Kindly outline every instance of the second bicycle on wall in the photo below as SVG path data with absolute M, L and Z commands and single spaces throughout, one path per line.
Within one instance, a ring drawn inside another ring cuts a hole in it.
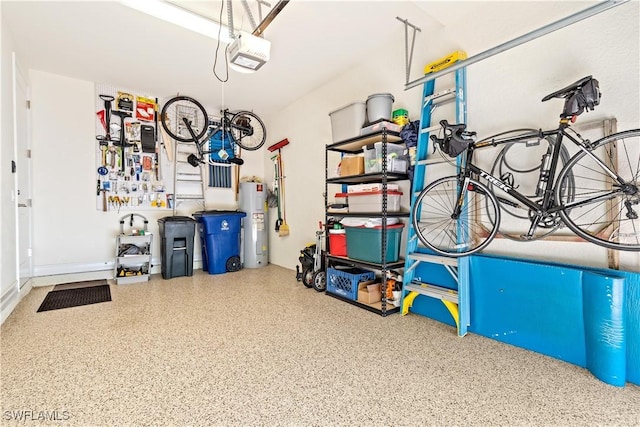
M 240 154 L 241 149 L 252 151 L 257 150 L 264 145 L 267 136 L 265 125 L 258 115 L 248 110 L 232 111 L 225 109 L 221 110 L 219 117 L 211 117 L 202 104 L 194 98 L 187 96 L 177 96 L 170 99 L 163 105 L 160 115 L 160 121 L 163 129 L 169 137 L 180 143 L 194 143 L 198 153 L 188 157 L 188 161 L 195 167 L 201 164 L 230 163 L 243 164 Z
M 497 235 L 523 241 L 535 240 L 562 229 L 571 231 L 575 237 L 613 250 L 640 251 L 640 128 L 616 133 L 591 141 L 572 128 L 578 116 L 597 107 L 600 100 L 599 82 L 591 76 L 587 76 L 570 85 L 547 95 L 541 101 L 564 102 L 558 128 L 546 131 L 526 129 L 505 132 L 479 140 L 462 124 L 451 124 L 442 119 L 439 135 L 431 135 L 431 141 L 450 157 L 457 157 L 459 174 L 430 180 L 412 205 L 412 223 L 418 237 L 427 248 L 441 255 L 457 257 L 476 253 L 486 248 Z M 474 157 L 476 151 L 499 146 L 502 150 L 492 168 L 483 169 Z M 527 226 L 518 234 L 502 226 L 503 214 L 523 221 Z M 538 157 L 523 156 L 523 147 L 539 147 Z M 524 185 L 520 178 L 530 173 L 537 179 L 532 186 Z

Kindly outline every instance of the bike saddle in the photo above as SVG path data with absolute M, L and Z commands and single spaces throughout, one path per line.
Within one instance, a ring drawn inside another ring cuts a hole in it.
M 573 94 L 577 90 L 579 89 L 592 79 L 592 75 L 589 75 L 564 88 L 554 92 L 546 96 L 542 99 L 542 103 L 546 101 L 553 98 L 565 98 Z

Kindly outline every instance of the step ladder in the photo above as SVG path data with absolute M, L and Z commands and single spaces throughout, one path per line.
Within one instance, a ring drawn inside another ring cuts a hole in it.
M 455 71 L 455 87 L 435 92 L 435 79 L 424 83 L 419 135 L 416 150 L 414 176 L 412 185 L 411 204 L 411 215 L 408 229 L 405 268 L 403 278 L 403 293 L 401 305 L 401 315 L 407 315 L 418 298 L 432 298 L 441 301 L 454 320 L 459 336 L 464 336 L 470 323 L 469 294 L 469 257 L 454 258 L 435 255 L 420 243 L 413 225 L 413 209 L 417 197 L 422 190 L 432 179 L 427 179 L 427 166 L 451 162 L 438 154 L 432 154 L 429 137 L 432 132 L 438 132 L 442 127 L 438 124 L 432 126 L 431 119 L 434 110 L 445 103 L 455 102 L 455 123 L 466 123 L 466 70 L 464 67 Z M 458 51 L 425 66 L 425 75 L 439 71 L 467 57 L 465 53 Z M 451 287 L 428 282 L 431 270 L 445 268 L 457 286 Z M 460 157 L 454 166 L 459 169 Z M 456 171 L 451 171 L 451 176 Z
M 205 167 L 202 163 L 195 167 L 188 162 L 189 155 L 193 154 L 197 155 L 197 148 L 193 142 L 186 143 L 178 142 L 174 144 L 174 179 L 173 186 L 174 192 L 173 215 L 175 215 L 179 207 L 184 208 L 187 203 L 195 204 L 201 210 L 206 210 L 205 199 Z

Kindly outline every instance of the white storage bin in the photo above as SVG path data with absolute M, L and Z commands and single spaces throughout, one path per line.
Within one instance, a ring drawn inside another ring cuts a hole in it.
M 331 121 L 332 133 L 333 142 L 339 142 L 351 138 L 359 136 L 366 118 L 366 106 L 365 102 L 358 101 L 329 113 Z
M 404 153 L 406 148 L 404 144 L 393 144 L 387 143 L 387 172 L 406 173 L 408 165 L 407 157 Z M 378 173 L 382 171 L 382 142 L 376 142 L 372 150 L 370 146 L 364 147 L 363 151 L 364 155 L 364 173 Z
M 362 136 L 376 132 L 378 132 L 384 129 L 395 132 L 400 132 L 403 126 L 400 126 L 394 123 L 391 123 L 387 121 L 382 121 L 363 128 L 362 127 L 361 134 Z
M 334 197 L 335 203 L 338 204 L 346 204 L 348 203 L 347 199 L 348 195 L 347 193 L 336 193 Z
M 387 143 L 387 159 L 400 157 L 405 155 L 406 148 L 405 144 L 395 144 Z M 376 158 L 382 158 L 382 142 L 376 142 L 374 145 L 376 152 Z
M 370 192 L 352 193 L 348 193 L 349 207 L 349 213 L 361 213 L 378 212 L 382 210 L 382 205 L 383 191 L 378 191 Z M 396 191 L 387 191 L 387 212 L 400 212 L 400 199 L 403 193 Z
M 376 157 L 376 151 L 374 145 L 371 145 L 363 147 L 364 161 L 364 173 L 373 173 L 380 172 L 381 168 L 380 163 Z

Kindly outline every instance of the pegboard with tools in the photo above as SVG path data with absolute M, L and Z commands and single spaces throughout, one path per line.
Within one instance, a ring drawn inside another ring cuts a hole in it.
M 96 137 L 95 141 L 97 165 L 96 172 L 96 208 L 103 211 L 116 211 L 132 209 L 170 209 L 171 197 L 167 195 L 163 172 L 169 172 L 170 163 L 162 153 L 158 141 L 158 99 L 133 91 L 96 83 Z

